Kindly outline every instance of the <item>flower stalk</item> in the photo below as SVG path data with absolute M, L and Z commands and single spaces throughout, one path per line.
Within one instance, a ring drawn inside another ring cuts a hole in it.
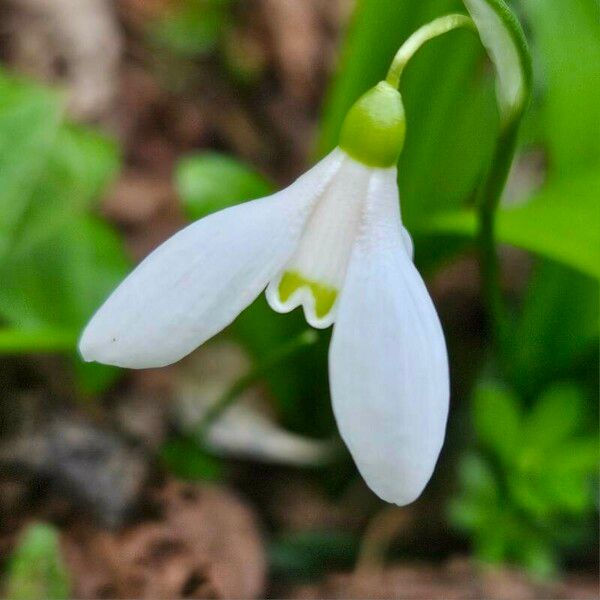
M 480 269 L 482 281 L 482 289 L 484 301 L 488 309 L 493 334 L 500 356 L 504 356 L 509 332 L 507 311 L 505 310 L 501 286 L 501 272 L 495 232 L 496 213 L 508 177 L 515 153 L 520 119 L 517 119 L 502 131 L 497 142 L 490 167 L 477 192 L 478 222 L 478 242 L 480 257 Z
M 413 33 L 404 43 L 400 48 L 393 59 L 386 77 L 386 82 L 397 89 L 399 86 L 401 77 L 405 67 L 410 60 L 419 49 L 428 41 L 440 35 L 461 27 L 467 28 L 476 31 L 475 24 L 471 18 L 462 14 L 450 14 L 438 18 L 426 24 Z
M 500 267 L 495 236 L 495 217 L 516 151 L 519 127 L 531 94 L 532 80 L 531 58 L 524 33 L 518 20 L 504 0 L 463 0 L 476 26 L 482 42 L 497 72 L 496 91 L 500 120 L 499 135 L 491 162 L 477 193 L 478 227 L 478 240 L 483 297 L 488 309 L 494 339 L 502 362 L 506 354 L 509 332 L 508 316 L 504 306 L 500 280 Z

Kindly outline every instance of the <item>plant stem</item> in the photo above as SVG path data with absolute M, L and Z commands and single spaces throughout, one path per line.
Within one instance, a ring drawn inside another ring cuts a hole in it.
M 396 54 L 387 73 L 386 80 L 388 83 L 397 89 L 399 87 L 401 76 L 405 67 L 408 62 L 424 43 L 436 37 L 457 28 L 464 27 L 477 31 L 475 25 L 471 18 L 465 15 L 459 14 L 451 14 L 437 18 L 423 26 L 416 31 L 405 41 Z
M 213 423 L 240 395 L 247 387 L 256 381 L 272 368 L 284 361 L 301 349 L 313 345 L 319 339 L 317 334 L 314 330 L 310 329 L 303 332 L 288 342 L 281 345 L 247 373 L 234 382 L 226 392 L 212 405 L 208 409 L 195 430 L 201 437 Z
M 0 354 L 54 353 L 71 351 L 75 348 L 77 340 L 77 333 L 68 330 L 54 329 L 31 330 L 13 329 L 0 329 Z
M 483 296 L 488 309 L 495 341 L 501 354 L 505 352 L 508 333 L 507 317 L 503 304 L 500 277 L 500 265 L 496 246 L 495 227 L 495 221 L 496 213 L 501 197 L 512 163 L 515 151 L 520 118 L 516 118 L 508 124 L 502 132 L 496 146 L 490 167 L 479 189 L 477 199 L 479 222 L 478 239 Z

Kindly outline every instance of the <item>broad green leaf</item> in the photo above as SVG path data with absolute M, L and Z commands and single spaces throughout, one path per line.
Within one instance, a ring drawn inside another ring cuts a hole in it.
M 214 152 L 207 152 L 183 159 L 178 165 L 176 173 L 176 184 L 186 212 L 191 219 L 198 219 L 218 210 L 267 195 L 273 191 L 273 186 L 264 178 L 249 167 L 232 157 Z
M 524 442 L 529 446 L 542 451 L 547 450 L 569 438 L 580 426 L 584 417 L 584 401 L 582 393 L 578 386 L 573 384 L 559 384 L 551 387 L 537 399 L 525 421 L 523 432 Z
M 61 113 L 61 105 L 59 97 L 54 93 L 38 86 L 21 81 L 0 70 L 0 256 L 6 250 L 30 200 L 30 196 L 41 174 L 57 134 Z
M 114 232 L 105 224 L 90 217 L 72 217 L 69 221 L 65 221 L 61 229 L 49 238 L 24 240 L 8 254 L 0 269 L 3 285 L 0 291 L 0 313 L 10 322 L 25 329 L 32 329 L 53 326 L 80 328 L 126 273 L 129 265 L 120 241 Z
M 69 227 L 69 223 L 75 215 L 88 213 L 117 174 L 120 163 L 119 152 L 115 142 L 95 132 L 79 126 L 63 125 L 58 132 L 51 154 L 36 188 L 31 195 L 31 199 L 20 233 L 15 238 L 15 245 L 38 243 L 49 239 L 58 234 L 63 227 Z
M 593 277 L 600 277 L 600 229 L 597 225 L 600 220 L 600 171 L 579 174 L 573 178 L 552 182 L 530 200 L 517 206 L 503 207 L 497 214 L 497 239 L 501 242 L 516 246 L 561 263 Z M 454 234 L 473 238 L 477 229 L 476 215 L 469 211 L 450 211 L 434 215 L 418 224 L 414 229 L 422 233 Z
M 507 464 L 512 463 L 519 452 L 522 432 L 520 409 L 517 398 L 507 390 L 493 384 L 485 384 L 476 389 L 473 400 L 473 422 L 478 437 L 488 450 L 492 451 Z
M 532 43 L 536 52 L 538 66 L 536 70 L 542 95 L 540 108 L 544 122 L 543 135 L 547 144 L 550 157 L 549 171 L 553 177 L 571 177 L 574 172 L 581 169 L 600 170 L 600 119 L 598 115 L 600 104 L 600 78 L 597 73 L 600 62 L 600 4 L 595 0 L 569 0 L 568 11 L 562 2 L 543 0 L 521 0 L 522 9 L 528 20 Z
M 103 136 L 83 127 L 60 124 L 61 111 L 59 98 L 45 89 L 18 81 L 0 74 L 0 168 L 0 219 L 11 226 L 10 241 L 0 262 L 0 316 L 7 322 L 4 351 L 25 351 L 28 342 L 30 352 L 62 349 L 65 341 L 71 338 L 73 351 L 81 327 L 128 270 L 128 262 L 119 239 L 105 224 L 86 215 L 116 173 L 119 165 L 119 154 L 115 143 Z M 78 363 L 79 382 L 88 390 L 99 389 L 115 375 L 115 369 Z M 0 236 L 6 242 L 8 231 L 6 227 Z
M 40 523 L 31 525 L 25 530 L 17 547 L 9 561 L 6 572 L 6 597 L 12 600 L 67 600 L 71 597 L 69 576 L 60 553 L 58 531 L 50 525 Z
M 84 212 L 94 207 L 109 183 L 117 176 L 120 166 L 120 151 L 115 141 L 89 128 L 77 125 L 63 124 L 58 133 L 47 168 L 47 177 L 46 186 L 61 192 L 63 205 L 70 210 Z M 58 209 L 58 205 L 51 208 Z
M 600 277 L 600 204 L 600 170 L 576 177 L 554 182 L 525 204 L 514 208 L 505 208 L 498 213 L 497 233 L 499 240 L 534 252 L 544 257 L 563 263 L 591 276 Z
M 63 219 L 62 226 L 49 236 L 25 238 L 7 254 L 6 260 L 0 266 L 0 277 L 4 283 L 0 291 L 0 315 L 13 326 L 31 332 L 53 328 L 59 328 L 76 333 L 71 339 L 75 342 L 84 324 L 129 270 L 129 265 L 121 241 L 106 224 L 91 217 L 71 215 L 70 219 Z M 76 367 L 82 387 L 90 392 L 99 391 L 113 379 L 117 371 L 106 366 L 81 364 Z M 42 338 L 39 348 L 32 339 L 31 351 L 44 350 Z
M 503 121 L 507 123 L 521 116 L 530 96 L 532 75 L 531 58 L 525 37 L 520 24 L 504 0 L 464 0 L 465 4 L 479 31 L 483 43 L 486 47 L 491 59 L 495 66 L 498 78 L 496 87 L 499 106 Z

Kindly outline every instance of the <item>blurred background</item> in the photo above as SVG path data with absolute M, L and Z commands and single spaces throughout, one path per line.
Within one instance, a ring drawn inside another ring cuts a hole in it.
M 460 30 L 430 43 L 411 61 L 402 84 L 408 123 L 407 143 L 398 168 L 404 220 L 415 240 L 416 258 L 441 316 L 449 348 L 453 389 L 447 440 L 432 480 L 420 500 L 404 509 L 386 505 L 369 492 L 340 441 L 331 412 L 327 378 L 328 331 L 310 331 L 298 311 L 278 316 L 259 298 L 232 326 L 180 363 L 164 369 L 131 372 L 80 362 L 75 347 L 82 325 L 135 263 L 187 222 L 286 185 L 335 145 L 341 121 L 355 98 L 384 76 L 393 53 L 413 30 L 436 16 L 465 9 L 457 0 L 0 0 L 0 560 L 2 593 L 9 598 L 484 598 L 596 598 L 598 594 L 598 283 L 600 271 L 600 8 L 597 0 L 513 0 L 512 5 L 524 25 L 534 59 L 534 94 L 521 129 L 519 148 L 496 221 L 507 334 L 499 345 L 481 292 L 473 208 L 475 191 L 489 165 L 498 133 L 493 70 L 476 35 Z

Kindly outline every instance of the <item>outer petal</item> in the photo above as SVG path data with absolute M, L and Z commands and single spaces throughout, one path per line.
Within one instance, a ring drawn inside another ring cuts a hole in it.
M 355 243 L 339 305 L 330 352 L 330 378 L 333 406 L 341 433 L 364 479 L 378 495 L 387 501 L 403 505 L 416 499 L 430 478 L 443 442 L 448 409 L 449 387 L 447 355 L 443 333 L 435 310 L 424 283 L 411 261 L 403 242 L 395 174 L 395 169 L 377 170 L 372 178 L 359 235 Z
M 93 317 L 83 333 L 80 343 L 80 352 L 85 359 L 131 368 L 160 367 L 177 361 L 232 322 L 239 313 L 254 300 L 294 252 L 310 209 L 337 169 L 341 160 L 340 151 L 334 151 L 285 190 L 272 196 L 223 210 L 190 225 L 172 237 L 147 257 L 122 283 Z

